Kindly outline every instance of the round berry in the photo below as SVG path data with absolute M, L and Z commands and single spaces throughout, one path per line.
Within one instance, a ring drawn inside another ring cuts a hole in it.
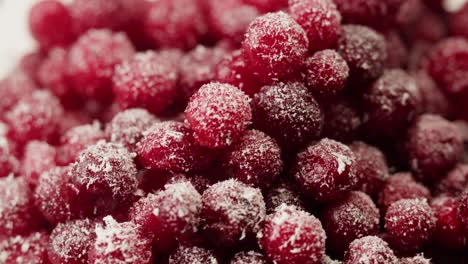
M 23 72 L 27 76 L 33 81 L 37 83 L 38 81 L 38 70 L 40 66 L 45 58 L 45 56 L 44 51 L 38 49 L 31 52 L 24 54 L 20 59 L 16 67 L 16 71 Z
M 282 182 L 277 186 L 269 190 L 265 197 L 265 202 L 268 214 L 274 213 L 276 209 L 283 204 L 294 206 L 299 209 L 305 209 L 304 204 L 299 194 L 296 189 L 296 187 L 291 183 L 286 182 Z
M 288 15 L 281 11 L 279 12 L 266 14 L 255 19 L 248 27 L 242 46 L 242 52 L 247 65 L 252 72 L 260 79 L 264 82 L 268 82 L 282 78 L 288 77 L 294 73 L 302 63 L 306 57 L 309 44 L 306 32 Z
M 194 263 L 219 264 L 218 260 L 212 251 L 202 248 L 194 246 L 188 246 L 180 245 L 176 250 L 176 251 L 171 254 L 169 258 L 169 264 L 196 264 Z
M 468 37 L 468 18 L 467 20 L 468 12 L 468 4 L 465 3 L 459 10 L 455 12 L 450 14 L 449 19 L 449 27 L 452 34 L 455 35 L 463 37 Z
M 300 147 L 309 140 L 314 139 L 320 136 L 324 122 L 323 112 L 319 104 L 302 83 L 296 82 L 278 83 L 263 87 L 255 96 L 252 103 L 253 117 L 253 124 L 255 128 L 264 132 L 274 138 L 282 146 L 289 148 L 295 148 Z
M 360 24 L 376 28 L 382 27 L 382 23 L 383 24 L 387 15 L 387 5 L 385 1 L 375 0 L 334 0 L 338 10 L 343 17 L 343 22 L 349 23 Z
M 49 264 L 49 260 L 47 254 L 47 246 L 49 238 L 47 234 L 42 232 L 35 232 L 27 236 L 13 236 L 6 240 L 2 241 L 0 239 L 0 262 L 6 264 Z
M 355 173 L 355 156 L 349 147 L 336 141 L 325 138 L 318 142 L 309 146 L 306 150 L 298 154 L 293 171 L 293 176 L 304 195 L 316 202 L 323 202 L 332 201 L 338 197 L 351 190 L 357 183 L 358 179 Z
M 119 0 L 110 1 L 104 0 L 75 0 L 71 2 L 69 9 L 73 18 L 74 24 L 74 29 L 78 34 L 82 34 L 91 29 L 100 29 L 105 28 L 116 29 L 122 26 L 125 11 L 122 4 L 125 1 Z
M 0 96 L 3 100 L 0 100 L 0 111 L 2 118 L 6 112 L 14 106 L 15 106 L 18 101 L 30 95 L 37 88 L 35 83 L 25 72 L 19 71 L 15 71 L 7 75 L 4 79 L 0 79 Z
M 14 174 L 18 172 L 20 168 L 20 164 L 17 158 L 14 154 L 15 151 L 13 143 L 8 140 L 5 135 L 0 135 L 0 178 L 5 177 L 6 177 L 11 174 Z
M 437 220 L 434 235 L 434 241 L 440 245 L 446 248 L 455 250 L 459 250 L 465 248 L 467 239 L 467 235 L 464 232 L 464 227 L 460 217 L 459 218 L 458 211 L 460 201 L 456 198 L 442 196 L 436 198 L 431 202 L 431 206 L 434 212 L 435 216 Z
M 258 241 L 266 256 L 275 263 L 282 264 L 319 263 L 325 254 L 325 243 L 326 235 L 319 220 L 305 211 L 300 210 L 293 206 L 282 205 L 272 214 L 268 216 L 264 223 L 261 231 L 258 236 Z
M 451 104 L 448 98 L 437 85 L 428 74 L 423 71 L 419 71 L 419 72 L 412 74 L 412 76 L 416 82 L 422 98 L 422 111 L 426 113 L 437 114 L 443 116 L 449 116 L 451 113 Z
M 457 164 L 454 168 L 449 171 L 446 176 L 445 176 L 435 185 L 436 193 L 441 194 L 448 195 L 456 197 L 463 193 L 464 190 L 468 190 L 468 164 Z
M 37 141 L 30 141 L 25 147 L 23 157 L 21 163 L 21 173 L 26 181 L 32 186 L 36 186 L 40 175 L 45 172 L 52 168 L 56 166 L 56 149 L 45 142 Z
M 238 253 L 231 259 L 230 264 L 265 264 L 269 263 L 267 261 L 262 254 L 254 251 L 250 251 L 246 252 L 240 252 Z
M 329 103 L 324 106 L 324 112 L 325 120 L 323 130 L 323 136 L 339 141 L 344 142 L 349 142 L 355 139 L 359 136 L 361 128 L 363 121 L 360 113 L 355 106 L 351 101 L 344 98 L 340 98 Z
M 444 38 L 448 35 L 448 27 L 447 22 L 445 16 L 427 9 L 421 15 L 418 20 L 411 24 L 407 29 L 409 32 L 406 33 L 406 37 L 410 38 L 410 41 L 415 42 L 417 41 L 434 43 Z
M 262 194 L 259 189 L 253 188 L 235 180 L 231 179 L 226 181 L 219 182 L 209 187 L 202 195 L 202 209 L 201 213 L 203 226 L 207 238 L 217 247 L 231 247 L 237 245 L 242 242 L 247 238 L 253 237 L 260 229 L 260 223 L 264 220 L 266 213 L 265 205 Z
M 355 240 L 351 243 L 347 252 L 345 256 L 344 264 L 378 264 L 382 263 L 391 264 L 395 264 L 399 263 L 398 259 L 392 250 L 386 242 L 380 238 L 375 236 L 367 236 Z
M 202 146 L 210 148 L 223 148 L 231 145 L 240 138 L 247 128 L 250 123 L 252 116 L 249 97 L 232 85 L 216 83 L 211 83 L 201 87 L 199 91 L 193 95 L 185 111 L 187 121 L 194 132 L 194 136 L 198 143 Z
M 409 52 L 406 46 L 398 32 L 393 30 L 386 32 L 385 37 L 387 49 L 387 59 L 385 64 L 387 68 L 405 68 L 408 58 L 408 54 Z
M 389 242 L 392 246 L 394 248 L 400 251 L 409 252 L 416 251 L 422 248 L 423 246 L 431 241 L 436 225 L 436 219 L 432 210 L 425 199 L 404 199 L 391 204 L 385 215 L 385 228 L 388 234 Z

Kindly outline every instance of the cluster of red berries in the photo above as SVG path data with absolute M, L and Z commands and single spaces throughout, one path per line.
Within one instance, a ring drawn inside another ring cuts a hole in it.
M 13 72 L 0 81 L 0 264 L 271 264 L 395 264 L 466 263 L 468 243 L 468 122 L 468 61 L 468 3 L 459 10 L 447 12 L 439 0 L 73 0 L 65 4 L 57 0 L 41 0 L 32 7 L 29 18 L 31 32 L 38 44 L 38 50 L 23 57 Z

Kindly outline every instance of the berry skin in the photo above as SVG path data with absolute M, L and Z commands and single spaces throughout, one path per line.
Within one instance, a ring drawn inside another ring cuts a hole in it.
M 94 221 L 87 219 L 79 220 L 58 224 L 51 233 L 48 248 L 48 256 L 51 264 L 88 264 L 88 251 L 92 243 L 96 236 L 94 229 L 95 225 Z
M 319 203 L 332 201 L 349 191 L 357 184 L 358 179 L 355 173 L 355 157 L 350 148 L 336 141 L 325 138 L 318 142 L 309 146 L 306 150 L 298 154 L 292 174 L 303 194 L 308 197 L 313 201 Z
M 283 166 L 283 163 L 281 159 L 281 151 L 279 147 L 272 138 L 260 131 L 256 130 L 249 130 L 232 146 L 224 152 L 222 159 L 224 169 L 228 177 L 236 179 L 250 185 L 264 189 L 270 187 L 277 178 L 282 170 Z
M 468 190 L 468 165 L 464 164 L 457 164 L 453 169 L 448 172 L 446 176 L 445 176 L 435 185 L 436 193 L 438 194 L 442 194 L 451 196 L 456 197 L 463 193 L 464 190 Z
M 344 264 L 384 264 L 382 263 L 391 264 L 399 264 L 398 258 L 397 258 L 392 250 L 386 242 L 380 238 L 375 236 L 367 236 L 355 240 L 351 243 L 348 250 L 345 255 Z
M 360 24 L 372 27 L 377 28 L 381 27 L 384 19 L 383 18 L 387 16 L 387 12 L 388 12 L 386 3 L 384 1 L 374 0 L 334 0 L 339 12 L 340 12 L 343 17 L 343 21 L 346 23 Z
M 197 142 L 202 146 L 209 148 L 223 148 L 231 145 L 240 138 L 247 128 L 251 121 L 252 115 L 252 111 L 249 103 L 250 101 L 249 97 L 232 85 L 216 83 L 211 83 L 201 87 L 199 91 L 193 95 L 185 111 L 187 121 L 189 125 L 194 132 L 194 136 Z
M 423 71 L 419 71 L 419 72 L 412 74 L 412 76 L 416 82 L 422 97 L 422 112 L 427 113 L 440 115 L 444 117 L 450 116 L 452 111 L 450 102 L 448 98 L 428 74 Z
M 288 15 L 281 11 L 279 12 L 266 14 L 255 19 L 248 27 L 242 46 L 242 51 L 246 63 L 251 71 L 261 80 L 266 83 L 280 79 L 290 77 L 302 63 L 306 57 L 309 44 L 306 32 Z
M 0 262 L 4 264 L 49 264 L 49 260 L 47 254 L 48 234 L 41 232 L 34 232 L 27 236 L 13 236 L 7 239 L 2 241 L 0 239 Z
M 30 30 L 34 38 L 39 42 L 40 46 L 46 49 L 56 46 L 65 46 L 71 43 L 75 37 L 73 30 L 71 30 L 73 23 L 71 15 L 66 6 L 59 1 L 53 0 L 44 0 L 38 2 L 32 6 L 29 16 L 29 24 Z
M 265 197 L 265 202 L 267 210 L 267 214 L 274 213 L 277 208 L 283 204 L 294 206 L 299 209 L 304 209 L 305 207 L 303 202 L 296 189 L 296 186 L 288 182 L 284 182 L 269 190 Z
M 240 252 L 235 255 L 232 259 L 230 263 L 231 264 L 265 264 L 269 263 L 267 261 L 262 254 L 259 253 L 254 251 L 250 251 L 246 252 Z
M 418 118 L 408 132 L 407 141 L 406 139 L 405 147 L 408 158 L 409 164 L 418 177 L 426 181 L 431 181 L 442 176 L 455 165 L 462 156 L 463 152 L 463 143 L 461 135 L 457 127 L 452 123 L 439 116 L 426 114 L 419 117 Z
M 327 242 L 328 248 L 338 254 L 342 255 L 348 247 L 350 243 L 359 238 L 369 235 L 376 235 L 379 230 L 379 220 L 380 216 L 379 211 L 369 196 L 361 192 L 351 192 L 341 200 L 337 201 L 326 207 L 322 213 L 321 219 L 325 230 L 327 234 Z
M 84 97 L 96 99 L 103 101 L 108 101 L 112 95 L 112 78 L 114 71 L 114 66 L 132 57 L 135 51 L 131 43 L 124 33 L 113 33 L 108 30 L 90 30 L 81 36 L 77 41 L 70 49 L 68 58 L 69 60 L 67 73 L 76 92 Z
M 252 237 L 259 231 L 261 222 L 264 220 L 266 213 L 265 203 L 262 195 L 259 189 L 253 188 L 235 180 L 231 179 L 226 181 L 219 182 L 209 187 L 202 195 L 202 209 L 201 214 L 203 227 L 207 238 L 217 247 L 232 247 L 238 245 L 247 239 Z
M 306 31 L 309 42 L 309 50 L 320 50 L 332 47 L 335 44 L 340 32 L 341 26 L 341 16 L 337 9 L 337 8 L 333 1 L 329 0 L 289 0 L 289 12 L 291 17 Z
M 253 116 L 253 124 L 255 128 L 266 133 L 275 139 L 279 145 L 288 149 L 300 147 L 309 140 L 317 138 L 321 133 L 324 122 L 323 112 L 319 104 L 302 83 L 296 82 L 278 83 L 263 87 L 254 97 L 252 104 Z
M 21 162 L 21 175 L 23 175 L 25 180 L 32 186 L 36 186 L 40 175 L 56 166 L 56 149 L 45 142 L 37 141 L 30 141 L 25 147 L 23 158 Z
M 437 219 L 435 232 L 434 233 L 434 241 L 439 244 L 439 245 L 449 249 L 458 250 L 463 249 L 466 245 L 467 236 L 463 233 L 464 229 L 461 219 L 458 214 L 458 210 L 460 202 L 457 198 L 448 197 L 440 196 L 431 201 L 431 206 Z
M 137 107 L 148 109 L 151 113 L 158 113 L 165 109 L 172 102 L 176 95 L 177 91 L 176 87 L 178 75 L 178 69 L 169 61 L 165 61 L 163 56 L 149 50 L 148 52 L 136 54 L 133 58 L 116 66 L 113 78 L 113 87 L 116 98 L 115 100 L 122 109 Z
M 326 235 L 319 220 L 305 211 L 300 210 L 293 206 L 282 205 L 272 214 L 268 216 L 264 223 L 261 231 L 258 235 L 258 241 L 267 258 L 275 263 L 282 264 L 297 264 L 304 263 L 319 264 L 325 253 L 325 241 Z
M 169 264 L 199 264 L 197 263 L 204 264 L 217 264 L 219 263 L 216 257 L 212 251 L 194 246 L 188 246 L 180 245 L 176 250 L 176 251 L 171 254 L 169 258 Z
M 37 88 L 35 82 L 24 72 L 16 70 L 12 72 L 3 79 L 0 79 L 0 96 L 3 100 L 0 100 L 0 109 L 1 117 L 3 117 L 6 112 L 14 106 L 15 106 L 17 102 L 25 97 L 29 96 Z
M 423 246 L 431 241 L 436 225 L 436 219 L 432 210 L 425 199 L 404 199 L 391 204 L 385 215 L 385 228 L 388 234 L 389 242 L 393 249 L 405 252 L 412 252 L 421 249 Z
M 174 172 L 187 172 L 199 170 L 207 165 L 209 156 L 207 150 L 196 144 L 192 130 L 184 123 L 173 121 L 165 121 L 167 122 L 156 123 L 144 133 L 144 137 L 137 145 L 137 156 L 142 165 L 147 169 L 173 171 Z
M 344 98 L 340 98 L 324 106 L 325 119 L 322 136 L 323 136 L 342 142 L 349 142 L 358 138 L 363 122 L 361 114 L 355 106 L 351 101 Z

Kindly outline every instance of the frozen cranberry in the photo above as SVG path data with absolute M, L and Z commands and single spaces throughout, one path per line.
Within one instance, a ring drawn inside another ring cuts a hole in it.
M 237 87 L 245 93 L 251 97 L 252 97 L 260 90 L 261 86 L 260 82 L 252 73 L 246 66 L 244 59 L 240 50 L 236 50 L 222 60 L 218 63 L 215 69 L 215 74 L 214 79 L 222 83 L 227 83 Z
M 37 87 L 33 80 L 25 73 L 21 71 L 14 71 L 1 80 L 0 78 L 0 96 L 3 100 L 0 100 L 0 113 L 3 118 L 4 113 L 13 107 L 17 102 L 25 97 L 29 96 Z
M 387 58 L 386 44 L 383 36 L 379 33 L 367 27 L 359 25 L 345 25 L 342 28 L 338 42 L 338 51 L 348 64 L 350 69 L 350 75 L 353 81 L 359 82 L 363 81 L 366 82 L 378 78 L 383 73 L 385 62 Z M 349 0 L 345 0 L 344 1 L 349 2 Z
M 14 174 L 18 172 L 20 167 L 20 164 L 17 158 L 14 154 L 15 150 L 13 144 L 7 139 L 5 135 L 0 135 L 0 178 L 5 177 L 11 174 Z
M 201 9 L 200 1 L 196 0 L 163 0 L 161 1 L 156 1 L 152 3 L 145 19 L 144 26 L 146 33 L 157 47 L 189 49 L 195 46 L 205 32 L 206 30 L 206 22 Z
M 40 46 L 47 49 L 56 46 L 62 46 L 70 44 L 75 39 L 75 35 L 72 29 L 73 24 L 71 15 L 70 15 L 69 11 L 65 5 L 59 1 L 55 0 L 44 0 L 38 2 L 34 5 L 31 8 L 29 16 L 29 24 L 30 30 L 34 38 L 39 42 Z
M 41 218 L 34 205 L 34 199 L 27 183 L 23 178 L 13 178 L 13 175 L 5 178 L 0 178 L 0 241 L 3 236 L 22 235 L 27 234 L 36 229 L 41 223 Z
M 361 126 L 363 121 L 360 114 L 357 109 L 350 100 L 344 98 L 340 98 L 329 103 L 324 106 L 325 120 L 323 130 L 323 136 L 343 142 L 348 142 L 353 140 L 357 138 L 360 132 Z
M 422 0 L 392 0 L 390 1 L 386 1 L 389 16 L 391 21 L 398 26 L 408 26 L 412 25 L 419 20 L 425 9 L 427 9 Z
M 383 76 L 378 79 L 364 94 L 362 98 L 362 107 L 364 112 L 365 128 L 367 133 L 373 137 L 395 137 L 409 126 L 415 116 L 421 105 L 421 97 L 416 83 L 414 79 L 402 70 L 397 69 L 386 71 Z
M 392 246 L 394 248 L 400 251 L 408 252 L 417 251 L 426 244 L 431 241 L 436 225 L 436 219 L 432 210 L 425 199 L 404 199 L 391 204 L 385 215 L 385 228 L 388 234 L 389 242 Z
M 325 138 L 318 142 L 309 146 L 306 150 L 298 154 L 297 159 L 294 165 L 293 175 L 304 195 L 316 202 L 323 202 L 332 201 L 341 195 L 352 189 L 357 183 L 358 179 L 355 173 L 355 157 L 350 148 L 336 141 Z
M 467 76 L 468 70 L 468 41 L 463 38 L 452 37 L 444 39 L 434 46 L 429 54 L 428 61 L 426 69 L 433 79 L 437 81 L 446 92 L 455 94 L 460 93 L 468 89 L 468 80 Z
M 306 57 L 309 44 L 306 32 L 288 15 L 282 11 L 275 13 L 270 13 L 256 18 L 248 27 L 242 46 L 242 52 L 247 65 L 252 72 L 260 79 L 265 82 L 268 82 L 282 78 L 288 77 L 296 71 Z
M 439 116 L 427 114 L 419 117 L 415 122 L 408 132 L 408 136 L 405 145 L 409 164 L 418 177 L 426 181 L 430 181 L 441 177 L 450 169 L 454 166 L 461 157 L 463 153 L 463 143 L 461 135 L 455 125 Z
M 305 142 L 318 137 L 321 133 L 324 122 L 322 109 L 318 103 L 303 84 L 298 82 L 291 82 L 289 83 L 278 83 L 263 87 L 260 92 L 255 95 L 252 105 L 253 113 L 253 121 L 254 127 L 275 138 L 280 145 L 289 148 L 301 147 Z
M 377 148 L 362 142 L 354 142 L 350 147 L 356 158 L 355 168 L 356 170 L 356 175 L 358 179 L 358 189 L 372 197 L 376 197 L 384 187 L 387 177 L 388 179 L 389 171 L 384 154 Z
M 90 29 L 98 29 L 107 28 L 116 29 L 122 25 L 125 12 L 122 5 L 123 0 L 116 0 L 112 1 L 104 0 L 73 0 L 69 7 L 74 23 L 74 31 L 79 34 L 82 34 Z
M 202 248 L 194 246 L 188 246 L 180 245 L 176 250 L 176 251 L 171 254 L 169 258 L 169 264 L 196 264 L 194 263 L 219 264 L 218 260 L 212 251 Z
M 272 214 L 268 216 L 264 223 L 261 231 L 258 236 L 259 243 L 265 254 L 269 259 L 275 263 L 282 264 L 319 263 L 325 254 L 325 241 L 326 235 L 319 220 L 305 211 L 300 210 L 293 206 L 282 205 Z
M 265 264 L 269 263 L 267 261 L 262 254 L 254 251 L 250 251 L 246 252 L 240 252 L 238 253 L 231 259 L 230 264 Z
M 94 229 L 95 227 L 95 222 L 88 219 L 83 219 L 59 224 L 55 227 L 50 236 L 50 241 L 48 247 L 48 254 L 51 264 L 84 264 L 88 263 L 88 250 L 96 236 Z
M 426 258 L 422 255 L 417 255 L 413 257 L 400 258 L 399 264 L 431 264 L 432 262 L 430 259 Z
M 52 168 L 56 166 L 56 149 L 45 142 L 37 141 L 31 141 L 26 145 L 21 163 L 21 173 L 24 177 L 24 178 L 30 185 L 34 186 L 37 184 L 39 177 L 42 173 L 47 171 Z
M 104 217 L 104 225 L 98 225 L 95 230 L 96 234 L 96 238 L 89 251 L 89 263 L 96 264 L 118 264 L 123 263 L 146 264 L 152 263 L 151 241 L 143 235 L 136 225 L 130 222 L 118 223 L 110 216 Z
M 292 183 L 282 182 L 277 186 L 269 190 L 265 197 L 265 202 L 268 214 L 275 212 L 276 209 L 283 204 L 294 206 L 299 209 L 304 209 L 304 204 L 296 189 L 296 188 Z
M 260 223 L 264 220 L 266 213 L 265 205 L 262 194 L 259 189 L 253 188 L 232 179 L 214 184 L 205 191 L 202 196 L 202 200 L 203 204 L 201 213 L 203 226 L 206 233 L 206 237 L 217 247 L 231 247 L 243 242 L 247 238 L 253 237 L 260 228 Z
M 397 173 L 387 179 L 385 185 L 379 195 L 379 206 L 382 211 L 386 211 L 387 208 L 393 203 L 399 200 L 404 199 L 430 199 L 431 195 L 429 190 L 423 185 L 416 182 L 412 177 L 411 173 Z
M 48 234 L 41 232 L 36 232 L 26 236 L 15 236 L 3 241 L 0 241 L 0 262 L 6 264 L 50 264 L 47 253 Z
M 349 75 L 349 68 L 345 60 L 334 50 L 322 50 L 324 51 L 319 51 L 305 61 L 305 68 L 306 80 L 308 88 L 317 96 L 321 98 L 330 98 L 334 97 L 341 92 L 344 88 Z
M 406 66 L 408 57 L 408 50 L 406 46 L 398 32 L 391 30 L 393 31 L 388 31 L 385 35 L 386 44 L 387 48 L 387 59 L 385 64 L 387 68 L 403 68 Z
M 351 192 L 342 199 L 327 206 L 322 212 L 321 219 L 325 230 L 327 234 L 327 244 L 330 249 L 338 254 L 343 254 L 348 247 L 350 243 L 356 239 L 369 235 L 376 235 L 379 230 L 379 220 L 380 216 L 379 211 L 369 196 L 361 192 Z
M 378 264 L 382 263 L 391 264 L 395 264 L 399 263 L 397 258 L 392 250 L 386 242 L 380 238 L 375 236 L 367 236 L 355 240 L 351 243 L 347 252 L 346 253 L 344 263 L 347 264 Z
M 468 14 L 468 4 L 464 4 L 462 8 L 461 8 L 456 12 L 452 13 L 449 17 L 449 25 L 451 33 L 454 35 L 465 37 L 468 37 L 468 18 L 467 20 Z
M 134 107 L 140 107 L 145 108 L 156 114 L 163 110 L 172 102 L 176 95 L 177 91 L 176 87 L 178 75 L 178 70 L 171 62 L 167 62 L 157 53 L 148 50 L 148 52 L 136 54 L 131 60 L 122 63 L 116 66 L 115 73 L 113 77 L 113 84 L 116 101 L 122 109 Z
M 291 17 L 306 31 L 309 42 L 309 50 L 320 50 L 332 47 L 338 38 L 341 27 L 341 15 L 338 11 L 336 6 L 332 0 L 314 0 L 310 1 L 306 0 L 293 0 L 289 2 L 289 12 Z
M 427 113 L 438 114 L 442 116 L 449 116 L 451 113 L 451 103 L 447 97 L 429 75 L 422 71 L 412 74 L 418 86 L 422 99 L 422 108 L 423 112 Z
M 157 123 L 147 130 L 143 138 L 137 145 L 136 151 L 138 155 L 139 160 L 145 168 L 157 170 L 165 170 L 177 172 L 183 172 L 194 171 L 202 168 L 207 165 L 209 156 L 207 150 L 197 145 L 194 138 L 193 133 L 184 123 L 173 121 L 167 121 L 165 122 Z
M 452 196 L 456 197 L 461 194 L 464 190 L 468 190 L 468 165 L 464 164 L 458 164 L 452 169 L 435 185 L 436 192 L 439 194 L 443 194 Z
M 76 92 L 80 95 L 87 97 L 106 101 L 109 100 L 112 93 L 112 77 L 114 70 L 114 66 L 127 59 L 130 59 L 134 53 L 134 48 L 124 33 L 113 33 L 107 30 L 90 30 L 79 38 L 77 42 L 72 46 L 69 52 L 68 75 Z
M 236 179 L 248 184 L 265 189 L 272 185 L 281 172 L 283 167 L 283 163 L 281 159 L 281 150 L 274 140 L 264 133 L 257 130 L 249 130 L 232 146 L 223 154 L 223 166 L 226 172 L 226 176 Z
M 221 148 L 229 146 L 238 139 L 244 132 L 249 124 L 252 116 L 249 97 L 232 85 L 216 83 L 211 83 L 201 87 L 199 91 L 193 95 L 185 111 L 187 121 L 194 132 L 194 137 L 200 145 L 210 148 Z
M 467 233 L 468 231 L 468 227 L 467 229 L 468 223 L 468 192 L 464 192 L 460 197 L 458 211 L 458 215 L 460 218 L 462 222 L 465 229 L 465 233 Z
M 43 50 L 39 49 L 32 51 L 23 55 L 20 59 L 16 67 L 16 70 L 24 73 L 32 80 L 37 83 L 38 81 L 38 70 L 42 63 L 45 58 L 45 55 Z
M 463 249 L 466 245 L 466 240 L 467 238 L 463 231 L 463 224 L 458 214 L 459 201 L 457 198 L 447 197 L 442 196 L 437 198 L 436 198 L 431 202 L 431 206 L 437 219 L 435 232 L 434 235 L 434 241 L 440 245 L 447 248 L 456 250 Z
M 406 35 L 410 40 L 415 42 L 420 41 L 435 42 L 440 40 L 446 36 L 448 31 L 445 19 L 444 17 L 437 13 L 435 13 L 429 10 L 425 10 L 419 18 L 413 23 L 407 26 L 405 31 Z
M 286 0 L 241 0 L 243 1 L 247 4 L 254 6 L 263 12 L 271 12 L 280 10 L 285 9 L 288 5 L 288 1 Z
M 339 11 L 343 17 L 343 21 L 347 23 L 361 24 L 364 25 L 377 28 L 382 27 L 388 12 L 387 8 L 386 1 L 374 0 L 334 0 L 335 3 Z
M 76 162 L 72 164 L 71 171 L 73 184 L 79 189 L 79 198 L 92 204 L 95 208 L 95 214 L 102 214 L 113 211 L 114 209 L 122 207 L 122 205 L 130 201 L 134 192 L 136 191 L 138 183 L 136 166 L 133 161 L 133 155 L 128 152 L 122 145 L 101 141 L 81 152 Z

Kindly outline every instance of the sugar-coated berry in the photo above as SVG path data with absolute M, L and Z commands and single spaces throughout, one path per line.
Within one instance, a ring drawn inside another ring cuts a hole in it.
M 186 172 L 199 170 L 207 165 L 209 156 L 207 150 L 199 146 L 196 142 L 192 130 L 184 123 L 173 121 L 164 121 L 166 122 L 156 123 L 145 132 L 142 140 L 137 145 L 137 157 L 144 167 L 148 169 L 173 171 L 174 172 Z
M 425 257 L 421 254 L 413 257 L 409 257 L 401 258 L 399 262 L 399 264 L 432 264 L 433 262 L 429 259 Z
M 304 263 L 319 264 L 325 254 L 325 243 L 326 235 L 319 220 L 308 213 L 293 206 L 283 205 L 278 208 L 273 214 L 269 215 L 264 222 L 262 230 L 258 235 L 258 241 L 266 256 L 269 260 L 279 264 L 297 264 Z
M 253 117 L 253 126 L 257 129 L 262 131 L 277 140 L 278 144 L 287 148 L 296 148 L 301 146 L 308 141 L 319 137 L 321 133 L 324 122 L 323 112 L 319 104 L 302 83 L 296 82 L 281 83 L 283 82 L 265 86 L 255 95 L 252 103 Z
M 435 190 L 437 194 L 441 194 L 448 195 L 456 197 L 463 193 L 466 190 L 468 190 L 468 164 L 457 164 L 454 168 L 449 171 L 435 186 Z
M 341 14 L 345 23 L 349 23 L 360 24 L 376 28 L 382 27 L 384 22 L 385 22 L 385 18 L 388 14 L 387 5 L 385 1 L 373 0 L 333 0 L 337 6 L 338 10 Z
M 29 77 L 26 73 L 22 71 L 16 70 L 9 74 L 3 79 L 0 79 L 0 96 L 3 100 L 0 100 L 0 112 L 2 117 L 10 109 L 20 100 L 30 95 L 37 88 L 34 80 Z
M 104 29 L 102 28 L 116 29 L 122 26 L 122 22 L 125 13 L 122 7 L 123 0 L 106 1 L 108 0 L 75 0 L 70 3 L 69 9 L 73 18 L 74 28 L 68 30 L 74 30 L 77 34 L 82 34 L 91 29 Z
M 222 154 L 223 167 L 226 172 L 226 176 L 230 177 L 259 188 L 265 189 L 271 186 L 276 180 L 283 168 L 283 163 L 281 159 L 281 150 L 274 140 L 263 132 L 256 130 L 249 130 L 234 144 Z
M 385 229 L 387 232 L 390 245 L 396 250 L 404 252 L 412 252 L 418 250 L 431 241 L 436 225 L 436 219 L 433 211 L 425 199 L 403 199 L 391 204 L 385 215 Z
M 332 0 L 289 0 L 289 12 L 291 17 L 306 31 L 309 42 L 309 50 L 320 50 L 332 47 L 337 42 L 341 27 L 341 15 L 338 11 L 336 6 Z
M 323 136 L 342 142 L 349 142 L 358 138 L 362 125 L 363 121 L 360 113 L 355 105 L 349 100 L 345 98 L 340 98 L 338 99 L 326 104 L 324 107 L 325 119 L 323 130 Z
M 40 66 L 45 58 L 45 54 L 42 50 L 38 49 L 28 53 L 24 54 L 20 59 L 16 67 L 16 71 L 19 71 L 24 73 L 33 81 L 37 82 L 38 80 L 38 70 Z
M 439 116 L 435 115 L 426 114 L 417 118 L 411 128 L 409 129 L 405 145 L 406 152 L 408 157 L 408 164 L 413 170 L 419 178 L 428 181 L 442 177 L 449 170 L 454 166 L 461 157 L 463 153 L 463 143 L 461 135 L 457 127 L 452 123 Z
M 441 196 L 432 200 L 430 204 L 434 212 L 436 219 L 436 226 L 434 234 L 434 242 L 441 246 L 449 249 L 458 250 L 462 249 L 466 246 L 467 236 L 464 232 L 464 228 L 461 219 L 458 214 L 458 210 L 460 202 L 457 198 L 449 197 L 445 196 Z
M 246 63 L 251 71 L 260 79 L 265 82 L 290 77 L 298 68 L 304 60 L 307 54 L 309 43 L 306 32 L 287 13 L 279 12 L 266 14 L 255 19 L 248 27 L 242 46 L 242 50 Z
M 393 251 L 385 241 L 378 237 L 374 236 L 367 236 L 355 240 L 351 243 L 345 255 L 344 264 L 384 264 L 382 263 L 391 264 L 398 264 L 399 262 Z
M 355 171 L 355 155 L 348 146 L 333 140 L 325 138 L 318 142 L 311 145 L 305 150 L 298 154 L 292 174 L 303 194 L 315 202 L 325 202 L 332 201 L 354 188 L 358 181 Z
M 245 252 L 240 252 L 238 253 L 231 259 L 230 264 L 266 264 L 268 263 L 264 256 L 262 254 L 255 251 L 246 251 L 248 252 L 243 251 Z
M 201 215 L 203 228 L 207 238 L 217 247 L 232 247 L 238 245 L 248 238 L 252 238 L 259 231 L 261 222 L 265 219 L 266 211 L 265 205 L 261 190 L 249 186 L 236 180 L 232 179 L 216 183 L 210 187 L 202 194 L 202 208 Z
M 96 236 L 95 231 L 95 221 L 88 219 L 84 219 L 82 220 L 71 221 L 64 223 L 60 223 L 55 227 L 50 235 L 48 247 L 48 256 L 51 264 L 84 264 L 88 263 L 88 251 L 92 243 Z
M 412 74 L 412 76 L 416 82 L 422 98 L 422 112 L 436 114 L 446 117 L 451 115 L 452 107 L 448 97 L 444 93 L 429 75 L 423 71 L 421 71 Z
M 131 58 L 135 52 L 131 42 L 130 42 L 125 34 L 121 33 L 114 33 L 108 30 L 103 29 L 101 30 L 91 30 L 82 35 L 70 49 L 68 58 L 69 60 L 67 74 L 75 90 L 79 95 L 104 101 L 110 101 L 112 94 L 112 76 L 114 72 L 114 67 L 123 61 Z
M 200 263 L 201 264 L 217 264 L 219 263 L 217 258 L 212 251 L 207 249 L 194 246 L 189 246 L 181 245 L 169 256 L 169 264 L 196 264 Z
M 47 253 L 47 247 L 49 238 L 47 234 L 43 232 L 34 232 L 29 235 L 25 236 L 13 236 L 7 239 L 2 241 L 0 239 L 0 263 L 7 264 L 49 264 L 49 261 Z
M 118 264 L 123 263 L 146 264 L 152 263 L 151 241 L 139 230 L 137 226 L 130 222 L 119 223 L 111 216 L 106 216 L 104 219 L 104 224 L 96 226 L 95 230 L 96 234 L 96 238 L 89 251 L 89 263 L 94 264 Z
M 135 107 L 145 108 L 154 113 L 158 113 L 165 109 L 175 98 L 177 91 L 176 87 L 178 76 L 178 69 L 169 61 L 163 59 L 165 57 L 149 50 L 148 52 L 136 54 L 133 58 L 116 66 L 113 78 L 113 88 L 116 98 L 117 104 L 123 109 Z
M 56 149 L 50 145 L 45 142 L 37 141 L 30 141 L 25 147 L 23 157 L 21 163 L 21 174 L 28 183 L 32 186 L 36 186 L 40 175 L 56 166 Z
M 274 213 L 276 209 L 283 204 L 294 206 L 299 209 L 304 209 L 304 203 L 301 199 L 296 186 L 291 183 L 286 182 L 282 182 L 277 186 L 269 190 L 265 197 L 265 202 L 268 214 Z
M 347 250 L 350 243 L 356 239 L 370 235 L 376 235 L 379 230 L 379 222 L 380 216 L 379 211 L 369 196 L 361 192 L 351 192 L 343 198 L 325 207 L 321 214 L 321 218 L 323 226 L 327 234 L 327 245 L 330 250 L 341 255 Z
M 20 163 L 15 155 L 15 147 L 13 143 L 7 139 L 6 135 L 0 135 L 0 178 L 5 177 L 11 174 L 15 174 L 19 171 L 20 167 Z M 7 129 L 3 123 L 0 123 L 0 131 L 4 128 Z M 4 131 L 6 133 L 8 132 Z
M 210 148 L 223 148 L 231 145 L 240 138 L 247 128 L 251 121 L 252 115 L 252 111 L 249 103 L 250 101 L 249 97 L 236 87 L 228 84 L 214 83 L 210 83 L 201 87 L 198 92 L 193 95 L 185 111 L 186 119 L 189 125 L 194 132 L 194 136 L 197 142 L 202 146 Z

